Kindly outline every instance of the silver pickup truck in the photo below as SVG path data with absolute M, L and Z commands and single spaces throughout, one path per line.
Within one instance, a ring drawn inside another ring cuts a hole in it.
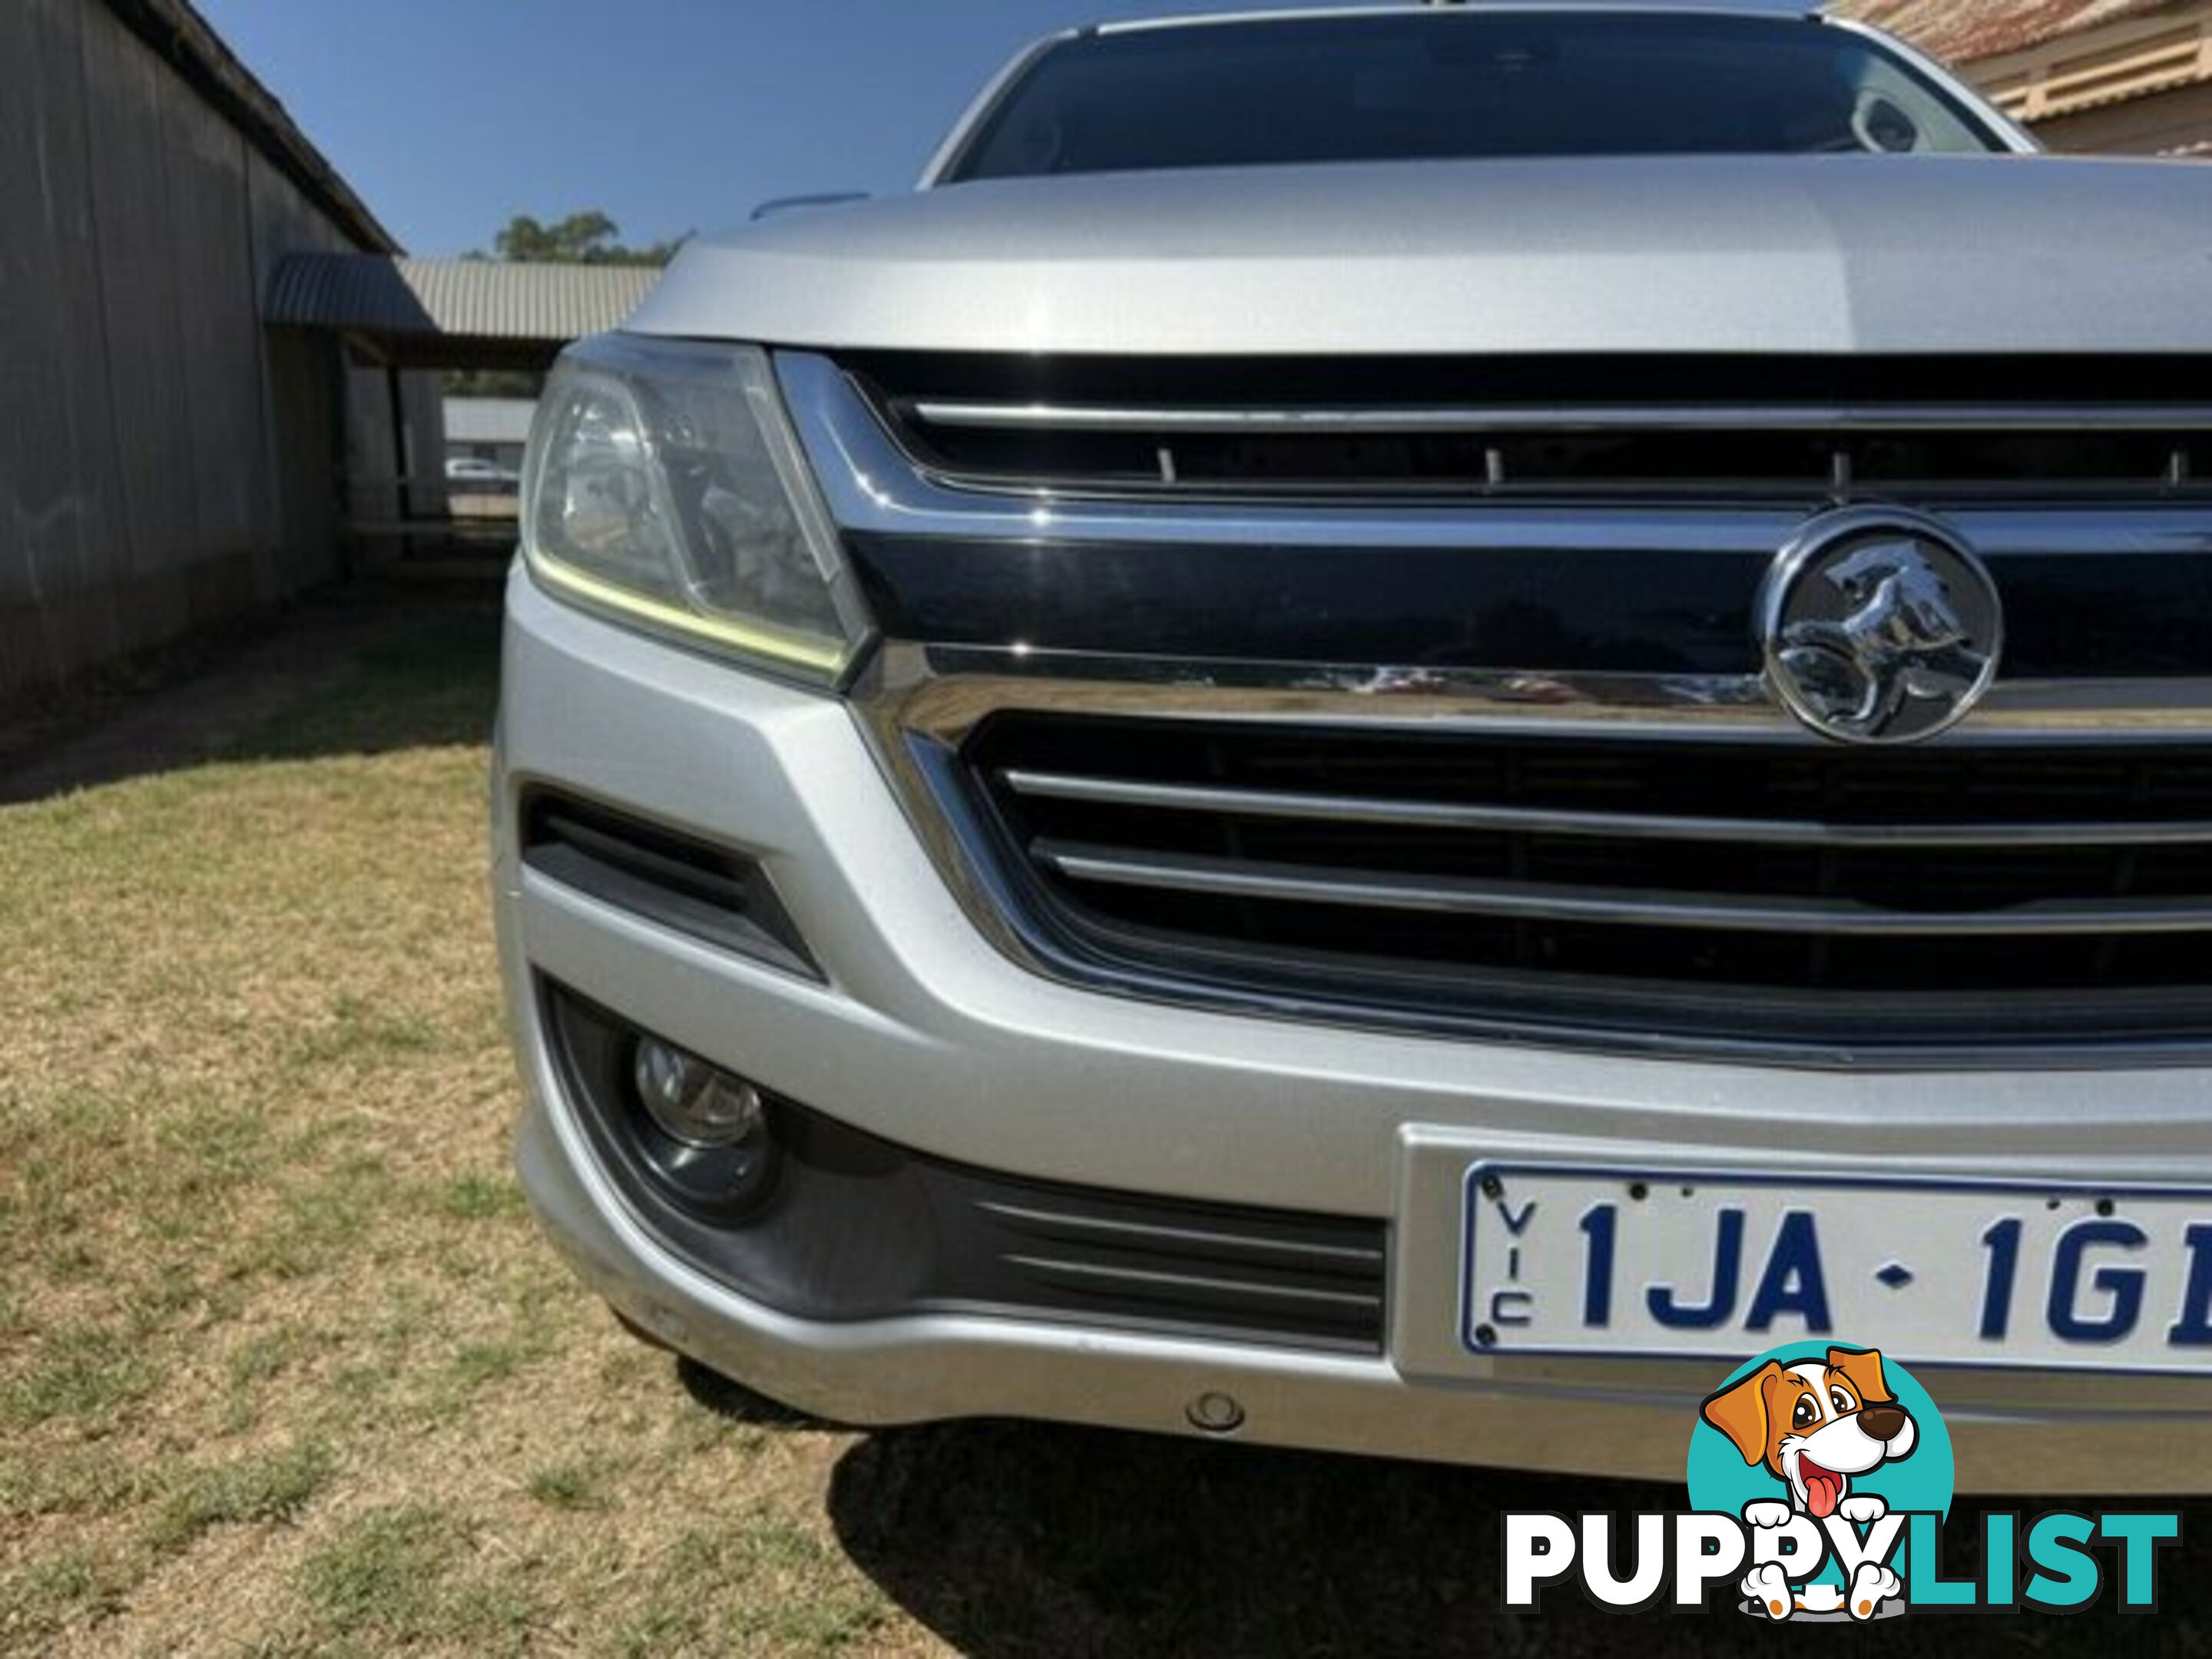
M 641 1331 L 775 1397 L 853 1423 L 1010 1414 L 1489 1464 L 1674 1477 L 1698 1399 L 1742 1358 L 1796 1339 L 1879 1345 L 1942 1395 L 1966 1491 L 2212 1488 L 2212 167 L 2048 158 L 1955 79 L 1890 40 L 1810 14 L 1655 3 L 1316 11 L 1087 29 L 1044 41 L 994 82 L 907 197 L 785 215 L 689 246 L 625 331 L 576 345 L 550 383 L 531 446 L 507 626 L 493 843 L 505 980 L 528 1091 L 519 1166 L 542 1220 L 584 1276 Z

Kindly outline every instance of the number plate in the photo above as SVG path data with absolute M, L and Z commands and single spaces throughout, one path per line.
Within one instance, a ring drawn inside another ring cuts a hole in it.
M 1734 1358 L 1801 1339 L 1875 1344 L 1908 1360 L 2018 1366 L 2201 1372 L 2212 1366 L 2212 1192 L 2140 1188 L 1753 1178 L 1747 1176 L 1474 1164 L 1465 1180 L 1461 1340 L 1476 1354 L 1575 1353 Z

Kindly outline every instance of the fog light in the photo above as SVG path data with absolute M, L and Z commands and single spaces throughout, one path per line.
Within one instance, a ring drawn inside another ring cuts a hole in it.
M 632 1039 L 626 1064 L 613 1055 L 616 1079 L 627 1070 L 632 1099 L 629 1135 L 645 1171 L 667 1197 L 696 1218 L 720 1224 L 747 1220 L 768 1199 L 775 1184 L 778 1164 L 774 1103 L 757 1085 L 662 1039 L 640 1032 Z
M 634 1082 L 641 1103 L 655 1126 L 672 1139 L 696 1150 L 729 1147 L 763 1133 L 765 1125 L 765 1106 L 758 1087 L 659 1038 L 646 1036 L 638 1041 L 634 1065 Z

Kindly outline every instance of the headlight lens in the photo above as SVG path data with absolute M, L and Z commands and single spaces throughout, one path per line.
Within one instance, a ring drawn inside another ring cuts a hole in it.
M 624 621 L 818 684 L 836 684 L 867 642 L 872 624 L 784 411 L 766 355 L 753 348 L 672 343 L 613 334 L 580 343 L 563 355 L 550 378 L 533 427 L 524 480 L 523 544 L 533 571 L 550 589 Z

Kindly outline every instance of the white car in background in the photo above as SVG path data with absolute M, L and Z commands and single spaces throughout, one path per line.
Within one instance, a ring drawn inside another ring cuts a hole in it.
M 520 473 L 489 460 L 473 457 L 453 457 L 445 462 L 445 477 L 448 484 L 479 486 L 488 493 L 514 489 L 520 485 Z

